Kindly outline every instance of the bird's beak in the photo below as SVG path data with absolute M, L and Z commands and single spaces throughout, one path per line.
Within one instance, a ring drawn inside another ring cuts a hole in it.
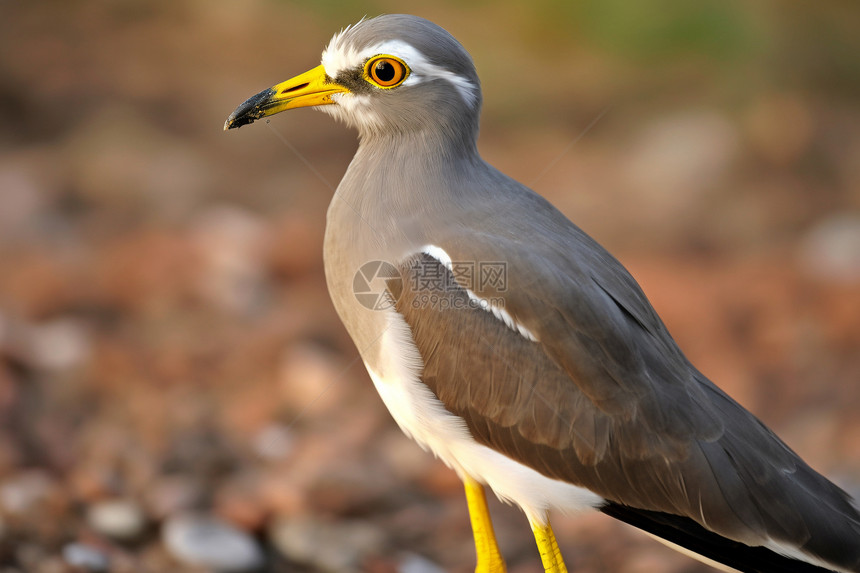
M 236 109 L 227 119 L 224 126 L 224 130 L 241 127 L 254 121 L 293 108 L 333 104 L 332 94 L 349 92 L 347 88 L 335 82 L 327 76 L 324 67 L 320 65 L 287 81 L 280 83 L 249 98 Z

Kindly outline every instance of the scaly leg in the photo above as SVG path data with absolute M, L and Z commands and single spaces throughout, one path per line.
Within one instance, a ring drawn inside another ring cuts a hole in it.
M 546 573 L 568 573 L 551 526 L 548 520 L 545 525 L 532 523 L 532 528 L 544 568 Z
M 466 496 L 476 548 L 477 560 L 476 573 L 506 573 L 506 566 L 498 547 L 487 505 L 484 489 L 481 484 L 467 477 L 464 483 Z

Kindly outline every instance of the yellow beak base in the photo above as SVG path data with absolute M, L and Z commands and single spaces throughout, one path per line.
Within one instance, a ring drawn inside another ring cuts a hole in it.
M 276 114 L 289 109 L 312 106 L 333 104 L 331 96 L 337 93 L 347 93 L 348 89 L 332 81 L 326 74 L 324 67 L 320 65 L 287 81 L 278 84 L 251 97 L 241 104 L 227 119 L 224 126 L 224 130 L 241 127 L 262 118 Z

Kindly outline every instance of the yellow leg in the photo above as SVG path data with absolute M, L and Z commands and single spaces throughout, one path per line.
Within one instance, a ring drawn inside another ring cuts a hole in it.
M 484 489 L 480 483 L 467 478 L 464 483 L 467 501 L 476 548 L 477 560 L 476 573 L 506 573 L 506 564 L 501 556 L 496 540 L 491 519 L 488 510 Z
M 532 528 L 534 535 L 540 554 L 543 566 L 546 573 L 568 573 L 550 523 L 547 521 L 546 525 L 541 525 L 532 523 Z

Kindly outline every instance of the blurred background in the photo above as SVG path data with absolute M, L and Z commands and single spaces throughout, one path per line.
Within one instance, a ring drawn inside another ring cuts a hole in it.
M 406 11 L 430 18 L 454 34 L 474 56 L 486 96 L 479 148 L 490 162 L 547 197 L 629 266 L 693 363 L 773 428 L 810 463 L 850 491 L 860 492 L 860 31 L 860 8 L 856 1 L 612 0 L 401 3 L 252 0 L 97 0 L 24 2 L 0 1 L 0 492 L 0 572 L 359 571 L 421 573 L 474 570 L 471 534 L 460 484 L 452 473 L 401 435 L 379 400 L 329 302 L 322 272 L 321 245 L 326 206 L 357 145 L 355 133 L 310 109 L 294 111 L 237 131 L 221 132 L 225 117 L 248 96 L 314 66 L 332 33 L 366 15 Z M 602 515 L 554 519 L 569 569 L 581 572 L 705 572 L 707 568 Z M 498 536 L 512 573 L 541 571 L 526 520 L 518 511 L 491 500 Z

